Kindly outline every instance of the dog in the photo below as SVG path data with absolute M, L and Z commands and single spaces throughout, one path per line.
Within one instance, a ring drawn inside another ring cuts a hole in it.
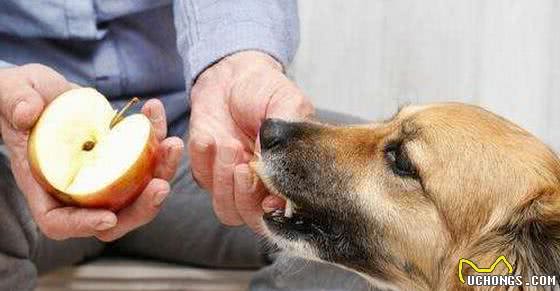
M 461 259 L 468 259 L 480 267 L 489 267 L 502 255 L 514 267 L 510 270 L 503 264 L 497 264 L 491 275 L 521 276 L 522 280 L 538 275 L 558 276 L 560 269 L 560 161 L 553 151 L 535 137 L 517 125 L 480 107 L 457 103 L 442 103 L 404 107 L 391 118 L 382 122 L 362 125 L 337 126 L 311 122 L 290 122 L 272 119 L 265 120 L 260 130 L 260 156 L 253 166 L 257 175 L 269 191 L 286 199 L 286 207 L 263 215 L 266 235 L 279 246 L 297 255 L 338 265 L 359 273 L 374 283 L 379 281 L 401 290 L 540 290 L 559 287 L 542 287 L 520 284 L 500 287 L 492 286 L 471 286 L 458 279 L 458 264 Z M 462 276 L 477 275 L 473 267 L 465 263 Z

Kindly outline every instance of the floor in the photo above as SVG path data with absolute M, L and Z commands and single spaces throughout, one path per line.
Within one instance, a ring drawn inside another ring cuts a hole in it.
M 253 271 L 237 271 L 207 270 L 154 262 L 117 259 L 101 259 L 78 267 L 66 268 L 48 274 L 40 278 L 38 291 L 106 291 L 110 290 L 121 291 L 147 290 L 160 291 L 182 290 L 189 291 L 236 291 L 247 290 L 248 283 L 252 275 Z

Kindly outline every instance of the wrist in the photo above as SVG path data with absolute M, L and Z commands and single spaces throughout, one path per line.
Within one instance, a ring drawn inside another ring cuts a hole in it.
M 225 57 L 217 63 L 224 63 L 224 65 L 228 65 L 240 69 L 251 66 L 266 66 L 270 68 L 276 70 L 283 71 L 283 67 L 280 62 L 270 55 L 261 51 L 251 50 L 241 51 Z
M 237 81 L 249 75 L 253 75 L 255 72 L 266 71 L 283 72 L 283 66 L 273 57 L 266 53 L 253 50 L 248 50 L 235 53 L 225 57 L 214 64 L 205 69 L 194 82 L 193 89 L 200 86 L 211 85 L 211 84 L 216 85 L 217 84 L 221 87 L 229 88 Z

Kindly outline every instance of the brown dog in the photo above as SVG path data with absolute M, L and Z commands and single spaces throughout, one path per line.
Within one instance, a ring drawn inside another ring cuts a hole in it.
M 521 277 L 524 282 L 534 275 L 560 275 L 560 161 L 553 152 L 536 138 L 511 122 L 475 106 L 453 103 L 431 105 L 406 107 L 392 118 L 384 122 L 357 126 L 338 127 L 313 123 L 291 123 L 278 120 L 266 120 L 261 129 L 261 157 L 254 167 L 268 189 L 288 200 L 286 209 L 264 215 L 264 223 L 273 241 L 299 255 L 332 263 L 354 270 L 371 279 L 381 280 L 404 290 L 469 290 L 473 288 L 458 279 L 458 263 L 461 258 L 469 259 L 480 267 L 489 267 L 502 255 L 514 267 L 510 275 L 506 264 L 498 264 L 493 272 L 478 275 L 509 275 Z M 464 265 L 463 276 L 477 275 L 471 265 Z M 517 284 L 512 289 L 549 289 L 558 287 L 530 287 Z M 476 287 L 483 290 L 497 287 Z

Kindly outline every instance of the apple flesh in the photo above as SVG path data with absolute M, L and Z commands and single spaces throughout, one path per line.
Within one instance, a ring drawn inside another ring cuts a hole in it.
M 32 129 L 28 143 L 28 154 L 31 171 L 38 182 L 46 191 L 65 204 L 90 208 L 102 208 L 118 211 L 133 202 L 140 194 L 152 178 L 157 161 L 156 153 L 158 142 L 153 128 L 148 118 L 142 114 L 133 114 L 114 122 L 117 113 L 103 95 L 91 88 L 81 88 L 68 91 L 55 98 L 45 109 Z

